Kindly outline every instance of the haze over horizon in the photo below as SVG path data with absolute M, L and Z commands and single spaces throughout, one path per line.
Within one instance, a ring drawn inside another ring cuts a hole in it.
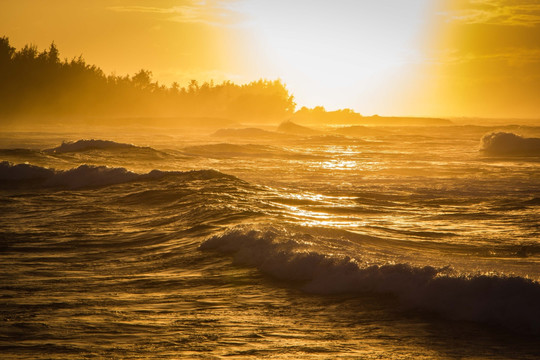
M 155 79 L 168 85 L 176 81 L 183 86 L 191 79 L 220 82 L 224 80 L 245 83 L 261 78 L 282 79 L 295 97 L 298 107 L 325 106 L 328 110 L 351 108 L 362 114 L 447 117 L 540 118 L 540 42 L 540 5 L 533 1 L 485 0 L 415 0 L 406 2 L 387 0 L 372 2 L 342 1 L 331 3 L 319 1 L 222 1 L 160 0 L 151 2 L 138 0 L 94 1 L 24 1 L 0 3 L 0 34 L 8 37 L 17 49 L 30 42 L 44 50 L 53 40 L 67 58 L 83 55 L 87 61 L 100 67 L 107 73 L 132 74 L 142 68 L 152 71 Z

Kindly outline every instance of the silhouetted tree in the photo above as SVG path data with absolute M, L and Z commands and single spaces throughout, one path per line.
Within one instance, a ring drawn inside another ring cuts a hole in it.
M 238 85 L 228 81 L 216 85 L 213 81 L 201 84 L 196 80 L 191 80 L 185 88 L 174 82 L 170 88 L 152 80 L 152 71 L 142 69 L 132 76 L 105 75 L 99 67 L 87 64 L 82 56 L 61 61 L 59 51 L 53 41 L 47 51 L 39 52 L 35 45 L 27 45 L 18 50 L 11 46 L 7 37 L 1 37 L 0 42 L 0 111 L 0 116 L 39 115 L 120 116 L 185 116 L 250 118 L 260 120 L 279 118 L 293 113 L 295 106 L 294 99 L 281 81 L 258 80 L 244 85 Z
M 135 87 L 139 88 L 140 89 L 148 89 L 151 87 L 152 81 L 151 82 L 152 76 L 152 72 L 147 70 L 142 69 L 132 77 L 132 81 Z
M 10 46 L 8 37 L 1 37 L 0 40 L 0 67 L 1 65 L 3 70 L 5 65 L 6 66 L 7 66 L 11 60 L 15 51 L 14 47 Z

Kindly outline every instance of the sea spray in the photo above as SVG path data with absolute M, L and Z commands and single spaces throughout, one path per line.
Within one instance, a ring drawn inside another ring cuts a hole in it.
M 365 259 L 358 261 L 352 253 L 350 257 L 319 252 L 314 248 L 307 248 L 297 234 L 275 227 L 257 229 L 246 227 L 238 227 L 208 238 L 200 246 L 200 250 L 210 250 L 232 255 L 236 263 L 252 266 L 264 273 L 282 280 L 295 282 L 306 292 L 319 294 L 362 293 L 373 293 L 390 294 L 398 297 L 406 308 L 412 308 L 422 311 L 433 312 L 449 319 L 481 322 L 506 327 L 514 331 L 531 334 L 540 334 L 540 283 L 529 279 L 515 276 L 472 274 L 454 274 L 447 268 L 436 268 L 432 266 L 415 266 L 405 263 L 366 264 Z

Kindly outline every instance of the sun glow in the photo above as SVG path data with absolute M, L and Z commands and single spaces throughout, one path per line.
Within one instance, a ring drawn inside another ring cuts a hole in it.
M 167 86 L 177 83 L 182 87 L 193 81 L 218 84 L 228 80 L 240 85 L 263 79 L 280 79 L 294 97 L 298 108 L 322 106 L 329 110 L 348 108 L 364 115 L 448 117 L 539 118 L 540 62 L 540 7 L 527 1 L 503 0 L 380 0 L 374 1 L 342 0 L 331 1 L 314 0 L 276 1 L 256 0 L 155 0 L 151 1 L 99 0 L 81 2 L 65 0 L 47 1 L 21 0 L 0 2 L 1 37 L 6 36 L 14 48 L 21 49 L 26 45 L 35 45 L 41 52 L 53 43 L 61 50 L 61 60 L 82 57 L 90 64 L 100 68 L 106 75 L 127 76 L 144 69 L 151 72 L 153 80 Z
M 421 58 L 421 34 L 426 23 L 429 0 L 419 0 L 400 2 L 384 0 L 375 2 L 342 1 L 330 3 L 321 1 L 297 1 L 293 3 L 282 1 L 249 1 L 241 2 L 238 10 L 247 14 L 249 27 L 255 32 L 257 39 L 262 42 L 263 54 L 270 68 L 264 70 L 271 76 L 284 78 L 294 92 L 300 105 L 314 106 L 324 104 L 329 108 L 354 107 L 363 111 L 373 109 L 373 101 L 387 90 L 386 86 L 395 80 L 395 74 Z

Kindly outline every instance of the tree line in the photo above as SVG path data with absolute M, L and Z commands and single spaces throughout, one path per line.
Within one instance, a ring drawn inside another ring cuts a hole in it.
M 259 121 L 281 120 L 294 113 L 295 105 L 294 98 L 280 80 L 260 80 L 241 85 L 227 81 L 217 84 L 192 80 L 183 88 L 176 82 L 169 86 L 162 85 L 153 80 L 151 71 L 143 69 L 131 76 L 106 75 L 97 65 L 88 65 L 82 56 L 71 59 L 61 59 L 58 47 L 52 42 L 49 48 L 40 52 L 35 45 L 27 45 L 18 50 L 11 46 L 8 37 L 1 37 L 0 42 L 0 117 L 35 116 L 69 116 L 112 117 L 212 117 Z

